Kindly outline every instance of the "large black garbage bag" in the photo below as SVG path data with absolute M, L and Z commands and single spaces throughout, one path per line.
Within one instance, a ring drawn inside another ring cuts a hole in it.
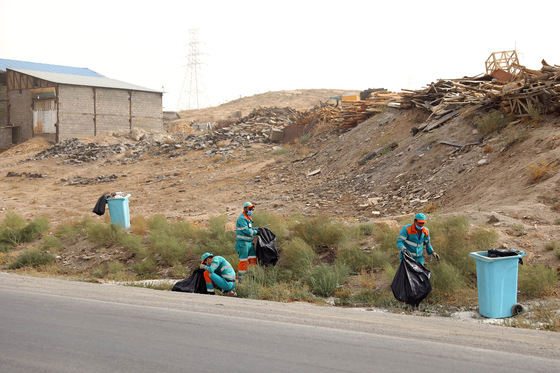
M 274 266 L 278 262 L 279 256 L 278 251 L 276 247 L 276 235 L 271 231 L 267 228 L 258 228 L 257 236 L 258 235 L 256 246 L 256 253 L 257 259 L 259 264 L 265 266 L 270 265 Z
M 432 289 L 430 278 L 431 274 L 430 271 L 413 258 L 411 254 L 405 250 L 402 254 L 402 259 L 391 285 L 391 288 L 396 299 L 411 305 L 419 305 L 422 300 L 428 296 Z
M 207 294 L 207 290 L 205 281 L 204 276 L 204 269 L 195 269 L 190 277 L 179 281 L 173 286 L 172 291 L 177 291 L 195 293 Z

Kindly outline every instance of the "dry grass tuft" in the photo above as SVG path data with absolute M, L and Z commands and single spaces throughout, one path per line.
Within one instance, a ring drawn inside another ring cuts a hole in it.
M 553 176 L 556 172 L 558 168 L 558 164 L 556 161 L 550 162 L 546 159 L 542 159 L 535 163 L 530 164 L 527 170 L 529 174 L 532 183 L 537 183 L 545 180 Z

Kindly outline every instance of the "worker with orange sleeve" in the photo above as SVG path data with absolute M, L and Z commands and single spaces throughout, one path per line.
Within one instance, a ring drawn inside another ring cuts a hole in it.
M 439 262 L 440 256 L 436 253 L 431 245 L 429 230 L 424 225 L 426 222 L 426 216 L 422 212 L 415 215 L 413 223 L 405 226 L 401 230 L 397 242 L 397 246 L 400 251 L 405 250 L 409 251 L 414 259 L 423 265 L 424 261 L 423 252 L 425 248 L 428 255 L 433 255 Z M 402 255 L 399 251 L 399 256 L 402 261 Z
M 208 294 L 215 294 L 215 288 L 218 288 L 224 295 L 231 296 L 237 296 L 234 291 L 236 279 L 235 278 L 235 271 L 229 262 L 224 258 L 220 256 L 215 256 L 209 252 L 202 255 L 201 260 L 200 268 L 205 270 L 204 273 L 204 277 L 206 284 Z

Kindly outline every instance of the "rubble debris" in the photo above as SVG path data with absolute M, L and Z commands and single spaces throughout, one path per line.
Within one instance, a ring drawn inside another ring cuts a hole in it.
M 46 174 L 38 173 L 33 173 L 23 172 L 21 173 L 9 171 L 6 176 L 7 177 L 17 177 L 36 178 L 44 178 L 48 176 Z
M 116 181 L 118 178 L 118 176 L 114 174 L 110 175 L 101 175 L 94 178 L 80 177 L 80 176 L 68 178 L 62 178 L 60 182 L 63 182 L 63 186 L 67 186 L 69 185 L 73 186 L 80 185 L 88 185 L 102 183 L 107 183 Z
M 398 142 L 394 141 L 386 145 L 375 150 L 359 159 L 358 162 L 359 165 L 363 165 L 378 155 L 384 154 L 388 152 L 393 150 L 398 147 Z

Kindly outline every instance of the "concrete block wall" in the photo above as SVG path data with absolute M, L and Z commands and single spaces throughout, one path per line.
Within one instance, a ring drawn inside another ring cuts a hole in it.
M 24 89 L 22 90 L 12 90 L 8 91 L 8 98 L 10 102 L 10 124 L 12 124 L 19 127 L 19 140 L 27 140 L 33 136 L 33 123 L 32 100 L 30 89 Z
M 120 130 L 130 129 L 130 93 L 126 90 L 95 88 L 96 94 L 96 122 L 97 134 Z
M 162 94 L 160 93 L 133 91 L 132 94 L 132 128 L 141 128 L 147 130 L 155 130 L 159 131 L 163 130 Z
M 0 127 L 0 148 L 7 146 L 11 144 L 12 144 L 12 128 Z
M 0 127 L 2 127 L 8 125 L 7 120 L 7 107 L 8 103 L 7 98 L 7 87 L 4 85 L 0 83 Z
M 59 85 L 59 105 L 58 109 L 59 131 L 59 140 L 75 137 L 90 136 L 94 136 L 94 92 L 92 87 L 88 87 L 65 85 Z

